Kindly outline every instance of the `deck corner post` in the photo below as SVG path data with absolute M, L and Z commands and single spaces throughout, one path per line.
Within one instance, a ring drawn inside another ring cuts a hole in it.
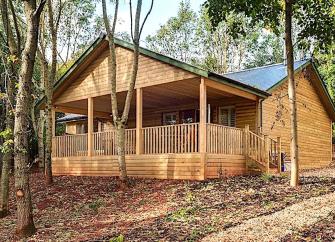
M 246 167 L 246 172 L 248 172 L 248 165 L 249 153 L 249 149 L 248 144 L 249 144 L 248 140 L 249 126 L 250 125 L 246 124 L 244 129 L 243 142 L 243 153 L 245 157 Z
M 207 90 L 205 81 L 204 77 L 201 77 L 200 87 L 199 100 L 200 111 L 199 130 L 199 150 L 201 159 L 202 173 L 201 175 L 205 181 L 206 178 L 206 166 L 207 160 L 206 156 L 207 148 L 207 124 L 206 126 L 207 118 Z
M 266 173 L 269 174 L 270 170 L 270 144 L 268 135 L 264 135 L 264 140 L 265 150 L 264 148 L 265 154 L 266 169 Z
M 143 89 L 141 88 L 137 88 L 136 91 L 136 155 L 142 154 L 143 152 L 143 140 L 142 135 L 143 117 Z
M 278 148 L 277 146 L 278 156 L 277 155 L 278 159 L 277 157 L 278 161 L 277 164 L 278 166 L 278 172 L 281 173 L 282 161 L 281 152 L 282 154 L 281 145 L 281 137 L 277 137 L 277 144 Z
M 94 115 L 94 102 L 93 97 L 89 97 L 88 100 L 88 135 L 87 137 L 88 151 L 87 153 L 89 157 L 93 155 L 93 139 Z

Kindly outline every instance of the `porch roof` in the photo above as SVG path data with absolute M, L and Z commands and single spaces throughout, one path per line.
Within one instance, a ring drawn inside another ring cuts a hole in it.
M 197 75 L 200 76 L 205 77 L 214 81 L 243 90 L 256 95 L 262 98 L 265 98 L 272 95 L 266 91 L 253 86 L 228 77 L 211 72 L 178 60 L 172 58 L 152 51 L 142 47 L 140 47 L 140 52 L 141 54 L 182 69 Z M 106 42 L 107 40 L 106 34 L 101 34 L 91 45 L 74 63 L 63 75 L 54 85 L 54 92 L 58 91 L 63 84 L 67 82 L 74 73 L 79 70 L 84 63 L 88 61 L 89 57 L 95 52 L 102 46 L 104 41 Z M 124 48 L 129 49 L 133 49 L 133 44 L 123 40 L 115 38 L 115 44 Z M 44 104 L 45 100 L 45 96 L 36 103 L 36 108 L 40 108 L 40 106 Z

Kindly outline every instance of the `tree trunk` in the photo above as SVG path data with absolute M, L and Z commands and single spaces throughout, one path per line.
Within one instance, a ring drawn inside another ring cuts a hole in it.
M 53 183 L 52 170 L 52 161 L 51 157 L 52 151 L 52 126 L 54 125 L 52 122 L 52 107 L 53 85 L 56 79 L 57 59 L 57 38 L 58 24 L 54 25 L 54 17 L 52 4 L 52 0 L 47 0 L 48 10 L 48 19 L 49 27 L 51 34 L 51 47 L 52 55 L 51 66 L 49 76 L 50 77 L 45 79 L 45 85 L 46 107 L 46 138 L 45 151 L 46 149 L 45 156 L 45 173 L 46 183 L 49 185 Z M 61 8 L 61 6 L 58 7 Z
M 140 19 L 142 4 L 142 0 L 137 0 L 137 6 L 135 15 L 134 28 L 133 32 L 133 22 L 131 22 L 131 34 L 133 42 L 133 54 L 132 73 L 130 78 L 129 83 L 127 94 L 123 111 L 121 117 L 119 116 L 118 109 L 116 94 L 116 70 L 117 72 L 116 63 L 116 56 L 115 45 L 114 40 L 115 28 L 117 21 L 118 7 L 119 1 L 117 0 L 115 1 L 114 18 L 112 28 L 110 28 L 109 20 L 106 8 L 106 1 L 102 0 L 103 18 L 109 42 L 110 63 L 109 64 L 111 71 L 110 79 L 111 85 L 111 101 L 113 120 L 117 135 L 117 152 L 119 165 L 120 175 L 120 179 L 125 186 L 128 182 L 125 159 L 125 126 L 128 120 L 130 106 L 134 91 L 134 89 L 137 77 L 139 53 L 139 42 L 141 33 L 146 20 L 150 13 L 152 9 L 153 5 L 153 0 L 152 0 L 150 8 L 147 14 L 144 19 L 142 26 L 140 26 Z M 129 1 L 130 5 L 131 13 L 132 15 L 132 1 Z
M 127 184 L 128 183 L 128 179 L 127 175 L 125 159 L 125 127 L 121 122 L 117 123 L 115 128 L 116 132 L 116 146 L 118 158 L 119 169 L 120 179 L 123 184 Z
M 37 132 L 38 138 L 38 148 L 39 166 L 40 168 L 44 168 L 45 167 L 45 163 L 44 156 L 45 158 L 44 140 L 44 135 L 45 119 L 45 115 L 43 111 L 41 111 L 39 117 L 37 127 L 38 125 L 38 134 Z
M 292 8 L 293 0 L 285 0 L 285 42 L 287 62 L 288 82 L 288 93 L 290 109 L 291 133 L 291 147 L 290 151 L 291 161 L 291 174 L 290 185 L 294 187 L 298 186 L 299 182 L 299 167 L 298 144 L 297 121 L 296 89 L 296 85 L 294 77 L 294 60 L 292 38 Z
M 52 148 L 52 110 L 50 102 L 47 100 L 51 100 L 47 97 L 46 120 L 46 131 L 45 150 L 45 176 L 46 184 L 50 185 L 51 184 L 53 183 L 52 170 L 52 162 L 51 158 Z
M 0 218 L 8 215 L 9 210 L 8 206 L 9 190 L 9 181 L 10 169 L 12 165 L 13 159 L 13 144 L 12 139 L 13 141 L 14 119 L 13 114 L 14 96 L 13 92 L 14 87 L 13 86 L 14 82 L 9 80 L 7 87 L 8 99 L 6 105 L 6 130 L 10 131 L 5 141 L 10 142 L 4 146 L 6 146 L 6 151 L 3 156 L 3 161 L 1 175 L 1 185 L 0 214 Z
M 17 103 L 15 113 L 14 138 L 15 170 L 15 186 L 17 206 L 17 216 L 16 233 L 21 238 L 27 237 L 33 234 L 36 230 L 33 219 L 31 196 L 29 182 L 29 160 L 28 131 L 32 98 L 31 96 L 32 78 L 37 47 L 40 16 L 46 1 L 41 1 L 40 5 L 36 8 L 36 0 L 31 0 L 29 1 L 23 1 L 24 5 L 24 10 L 27 24 L 26 29 L 26 40 L 24 49 L 22 55 L 22 64 L 20 72 L 17 99 Z
M 0 206 L 0 217 L 7 216 L 8 212 L 9 185 L 9 177 L 10 169 L 12 165 L 14 160 L 13 151 L 13 141 L 14 119 L 14 115 L 15 91 L 15 80 L 17 77 L 17 67 L 15 61 L 11 61 L 8 68 L 7 85 L 6 94 L 7 92 L 6 109 L 6 129 L 9 133 L 5 139 L 6 145 L 6 151 L 3 155 L 3 158 L 1 174 L 1 183 Z M 19 53 L 18 48 L 19 48 L 16 43 L 14 37 L 9 20 L 8 15 L 8 6 L 6 0 L 1 0 L 1 10 L 2 20 L 3 26 L 5 31 L 10 55 L 18 58 Z

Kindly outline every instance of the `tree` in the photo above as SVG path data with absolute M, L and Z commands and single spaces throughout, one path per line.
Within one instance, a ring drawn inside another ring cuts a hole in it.
M 2 24 L 6 38 L 7 56 L 7 65 L 5 59 L 2 60 L 4 68 L 5 68 L 4 75 L 6 90 L 6 128 L 2 135 L 5 141 L 3 145 L 2 144 L 4 154 L 3 159 L 1 181 L 1 189 L 0 212 L 0 217 L 5 217 L 8 213 L 9 182 L 10 165 L 12 167 L 13 159 L 13 140 L 14 120 L 15 92 L 15 86 L 18 75 L 18 68 L 20 53 L 20 49 L 21 35 L 17 25 L 18 20 L 14 10 L 14 8 L 12 0 L 1 0 L 1 6 Z M 10 16 L 11 16 L 15 25 L 16 33 L 16 37 L 15 39 L 13 27 L 10 22 Z
M 108 17 L 106 5 L 106 0 L 102 0 L 103 17 L 109 43 L 110 63 L 111 77 L 110 81 L 111 85 L 111 101 L 113 122 L 117 138 L 116 145 L 120 175 L 120 179 L 123 185 L 127 185 L 128 181 L 125 159 L 125 126 L 128 119 L 131 101 L 134 91 L 138 70 L 139 48 L 140 37 L 145 23 L 153 8 L 153 0 L 151 2 L 150 8 L 145 17 L 141 25 L 140 21 L 142 4 L 142 0 L 137 0 L 137 5 L 134 22 L 134 27 L 133 29 L 132 12 L 132 1 L 129 2 L 130 7 L 131 27 L 131 34 L 133 46 L 132 73 L 128 85 L 128 89 L 122 115 L 119 115 L 117 98 L 116 93 L 116 88 L 117 82 L 116 77 L 117 73 L 116 62 L 116 49 L 114 39 L 116 23 L 117 23 L 118 9 L 119 1 L 117 0 L 115 2 L 114 14 L 112 26 L 110 26 L 110 22 Z
M 45 173 L 46 183 L 50 185 L 53 182 L 52 175 L 51 152 L 52 150 L 52 105 L 53 85 L 56 81 L 57 61 L 57 39 L 60 20 L 62 12 L 63 5 L 61 0 L 60 0 L 56 17 L 54 17 L 54 7 L 51 0 L 47 0 L 48 18 L 48 25 L 50 33 L 51 39 L 51 63 L 50 70 L 48 76 L 44 76 L 44 83 L 46 102 L 46 132 L 45 155 Z M 44 69 L 48 70 L 47 60 L 44 52 Z
M 250 18 L 252 23 L 262 23 L 266 27 L 274 30 L 275 34 L 279 34 L 280 19 L 284 14 L 285 18 L 285 44 L 287 64 L 288 80 L 288 95 L 290 106 L 291 134 L 291 186 L 298 186 L 298 181 L 299 164 L 298 143 L 296 91 L 295 92 L 296 84 L 294 77 L 294 53 L 292 39 L 292 22 L 293 14 L 301 30 L 297 37 L 300 39 L 312 39 L 319 43 L 320 47 L 325 47 L 334 41 L 334 33 L 335 17 L 332 11 L 334 4 L 334 0 L 322 0 L 318 1 L 308 0 L 285 0 L 284 4 L 281 0 L 274 0 L 268 1 L 260 0 L 256 1 L 246 0 L 235 0 L 231 1 L 225 0 L 207 0 L 204 6 L 208 7 L 212 22 L 214 27 L 218 25 L 221 21 L 225 21 L 228 14 L 232 11 L 244 14 Z
M 32 80 L 35 61 L 35 57 L 37 48 L 40 18 L 42 12 L 45 4 L 45 0 L 43 0 L 37 5 L 36 0 L 23 0 L 25 17 L 27 25 L 26 32 L 26 39 L 22 55 L 22 63 L 19 76 L 17 99 L 15 114 L 14 137 L 14 145 L 15 177 L 15 190 L 17 205 L 17 222 L 16 233 L 21 237 L 26 237 L 32 235 L 36 230 L 33 220 L 31 196 L 29 182 L 29 167 L 28 140 L 30 112 L 32 100 L 31 93 Z
M 182 61 L 191 63 L 196 61 L 197 51 L 196 46 L 197 38 L 196 40 L 197 17 L 196 13 L 191 9 L 190 2 L 189 0 L 180 2 L 178 12 L 176 17 L 172 17 L 163 25 L 160 28 L 155 35 L 151 36 L 147 36 L 145 41 L 148 48 L 152 50 Z

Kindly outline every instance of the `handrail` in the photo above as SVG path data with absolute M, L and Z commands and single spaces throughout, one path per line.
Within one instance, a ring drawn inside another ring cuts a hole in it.
M 281 158 L 280 149 L 280 144 L 275 140 L 265 135 L 263 137 L 252 132 L 247 129 L 246 136 L 246 152 L 247 164 L 249 159 L 254 161 L 260 165 L 263 171 L 269 172 L 270 167 L 274 167 L 278 168 L 279 173 L 280 171 L 280 156 Z
M 151 154 L 174 153 L 194 153 L 199 151 L 199 139 L 198 135 L 199 129 L 199 123 L 189 123 L 187 124 L 170 125 L 151 127 L 147 127 L 142 129 L 143 144 L 143 148 L 144 154 Z
M 243 155 L 243 130 L 238 128 L 221 125 L 215 124 L 207 124 L 207 153 L 222 154 Z

